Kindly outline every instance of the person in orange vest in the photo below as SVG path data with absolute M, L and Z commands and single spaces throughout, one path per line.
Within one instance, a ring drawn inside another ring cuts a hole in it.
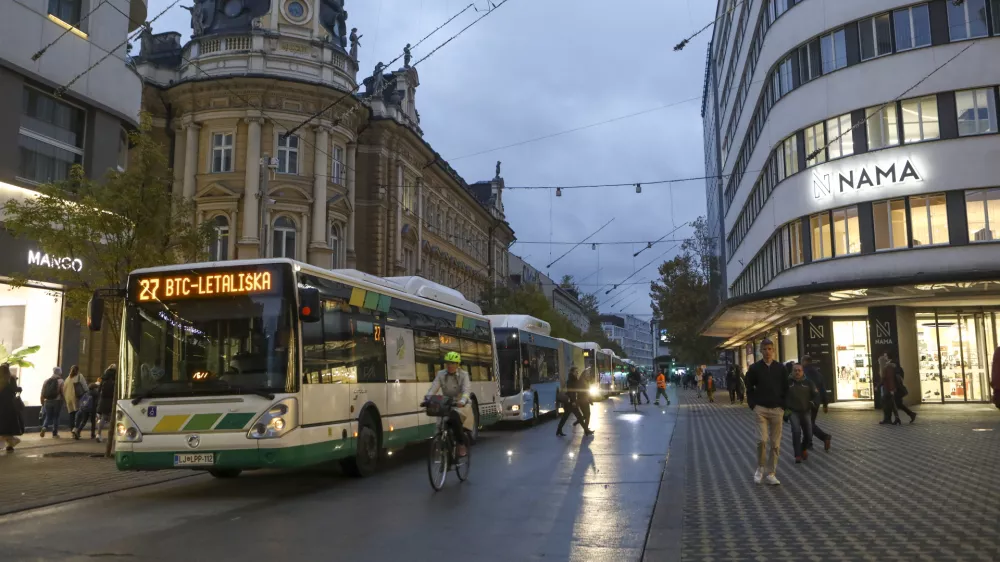
M 660 404 L 659 400 L 661 395 L 663 396 L 666 401 L 666 405 L 670 405 L 669 397 L 666 392 L 667 385 L 667 381 L 665 376 L 662 371 L 656 376 L 657 391 L 655 400 L 655 404 L 658 405 Z

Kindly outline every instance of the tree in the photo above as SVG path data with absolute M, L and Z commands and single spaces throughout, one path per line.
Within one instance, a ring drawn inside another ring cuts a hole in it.
M 38 196 L 21 201 L 11 200 L 4 205 L 5 225 L 14 235 L 36 241 L 51 255 L 82 262 L 86 268 L 53 268 L 32 265 L 27 275 L 13 280 L 14 285 L 24 284 L 29 277 L 51 279 L 65 286 L 64 300 L 68 316 L 82 320 L 86 318 L 86 305 L 95 289 L 124 290 L 129 272 L 140 268 L 195 261 L 205 256 L 213 234 L 210 222 L 194 225 L 194 203 L 171 195 L 173 175 L 167 161 L 166 150 L 150 136 L 151 118 L 143 114 L 139 129 L 129 133 L 130 155 L 127 171 L 109 171 L 100 182 L 88 178 L 80 165 L 73 166 L 68 180 L 37 187 Z M 115 339 L 120 332 L 122 300 L 107 300 L 108 310 L 105 315 Z M 113 439 L 108 439 L 107 456 L 111 454 Z
M 651 284 L 651 295 L 654 313 L 660 322 L 660 328 L 667 330 L 667 341 L 673 356 L 683 363 L 693 364 L 715 362 L 717 339 L 699 335 L 702 325 L 712 313 L 712 303 L 709 287 L 714 265 L 713 248 L 714 244 L 703 216 L 694 221 L 695 233 L 693 238 L 684 242 L 680 254 L 659 267 L 660 278 Z

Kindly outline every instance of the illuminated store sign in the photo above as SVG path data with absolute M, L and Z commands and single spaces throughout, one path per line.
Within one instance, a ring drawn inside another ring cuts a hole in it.
M 813 171 L 813 190 L 815 199 L 822 199 L 837 193 L 854 192 L 863 189 L 923 181 L 921 177 L 909 159 L 899 163 L 893 163 L 887 166 L 878 165 L 840 171 L 830 174 L 820 175 L 817 171 Z M 835 182 L 831 181 L 833 177 Z
M 77 258 L 63 257 L 53 257 L 46 253 L 38 251 L 29 250 L 27 260 L 29 265 L 48 267 L 55 269 L 71 270 L 77 272 L 83 271 L 83 261 Z

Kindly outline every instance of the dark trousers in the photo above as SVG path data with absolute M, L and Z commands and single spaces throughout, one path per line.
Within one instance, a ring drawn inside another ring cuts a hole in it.
M 729 386 L 729 395 L 731 403 L 735 403 L 736 402 L 737 394 L 737 389 L 733 386 Z
M 94 438 L 97 424 L 96 417 L 96 411 L 78 411 L 76 414 L 76 419 L 75 428 L 78 434 L 82 432 L 89 420 L 91 426 L 91 438 Z
M 61 413 L 62 401 L 60 400 L 46 400 L 43 405 L 44 419 L 42 426 L 43 431 L 51 429 L 54 436 L 58 435 L 59 425 L 59 418 Z
M 899 419 L 899 411 L 904 411 L 912 420 L 916 414 L 904 404 L 898 390 L 890 396 L 882 396 L 882 403 L 884 416 L 884 420 L 887 424 L 893 420 L 893 414 L 895 415 L 895 419 Z
M 571 414 L 575 415 L 577 421 L 584 429 L 584 430 L 589 432 L 588 420 L 581 411 L 580 407 L 574 403 L 567 403 L 563 405 L 564 412 L 560 419 L 557 429 L 557 433 L 561 433 L 566 422 Z
M 797 412 L 792 411 L 789 420 L 791 425 L 793 446 L 794 454 L 797 458 L 802 456 L 802 451 L 806 448 L 806 444 L 810 442 L 812 438 L 812 425 L 809 411 Z
M 831 435 L 821 429 L 816 423 L 816 419 L 820 408 L 818 405 L 814 405 L 811 410 L 811 419 L 812 433 L 809 440 L 806 443 L 806 448 L 812 449 L 813 445 L 811 437 L 814 436 L 825 442 L 826 439 L 831 437 Z
M 658 404 L 661 395 L 663 397 L 669 405 L 670 401 L 665 388 L 657 388 L 656 398 L 655 399 Z
M 453 409 L 449 413 L 447 425 L 448 425 L 457 444 L 468 445 L 466 435 L 461 417 L 458 411 Z
M 589 401 L 584 401 L 579 404 L 579 408 L 584 422 L 589 428 L 589 424 L 591 416 L 591 405 Z
M 637 399 L 640 393 L 643 397 L 644 395 L 647 405 L 650 401 L 646 390 L 646 385 L 640 385 L 638 388 Z

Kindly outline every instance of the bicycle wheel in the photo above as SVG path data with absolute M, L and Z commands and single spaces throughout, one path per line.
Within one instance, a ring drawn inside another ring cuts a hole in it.
M 455 466 L 456 475 L 461 482 L 467 480 L 469 473 L 471 461 L 471 447 L 466 447 L 466 456 L 457 459 Z
M 431 485 L 434 490 L 438 491 L 442 489 L 446 481 L 448 469 L 448 445 L 445 437 L 440 433 L 432 439 L 428 456 L 428 474 Z

